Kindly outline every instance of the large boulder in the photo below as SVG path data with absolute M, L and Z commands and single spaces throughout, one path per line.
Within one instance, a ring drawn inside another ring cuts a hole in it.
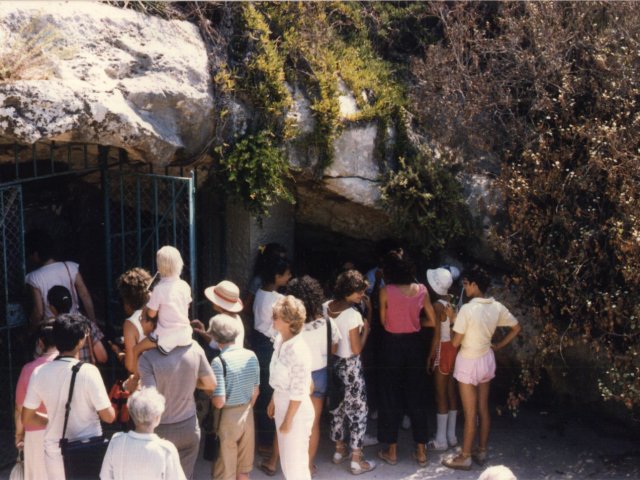
M 173 162 L 187 162 L 204 150 L 213 132 L 213 96 L 206 49 L 196 25 L 183 21 L 171 21 L 95 2 L 0 2 L 0 142 L 34 143 L 40 140 L 67 141 L 104 144 L 126 149 L 132 158 L 163 165 Z

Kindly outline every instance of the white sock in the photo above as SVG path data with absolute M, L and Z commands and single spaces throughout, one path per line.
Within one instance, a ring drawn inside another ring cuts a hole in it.
M 437 430 L 435 439 L 436 443 L 441 445 L 447 443 L 447 428 L 448 414 L 437 414 Z
M 447 436 L 449 443 L 453 444 L 453 443 L 457 442 L 456 432 L 456 428 L 457 410 L 450 410 L 447 415 L 448 419 L 447 424 Z

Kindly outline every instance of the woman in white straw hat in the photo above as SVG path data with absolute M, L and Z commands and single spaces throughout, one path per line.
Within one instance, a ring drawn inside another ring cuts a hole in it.
M 437 406 L 437 430 L 435 438 L 427 442 L 428 450 L 443 451 L 457 445 L 456 429 L 457 409 L 457 399 L 454 382 L 452 376 L 457 350 L 451 343 L 451 329 L 454 319 L 454 314 L 450 303 L 448 291 L 453 282 L 453 276 L 449 269 L 441 267 L 436 269 L 430 269 L 426 271 L 428 289 L 436 315 L 436 319 L 440 324 L 440 337 L 436 355 L 429 367 L 429 371 L 433 371 Z
M 239 313 L 243 310 L 243 304 L 240 295 L 238 286 L 234 283 L 228 280 L 223 280 L 216 285 L 207 287 L 204 292 L 206 297 L 211 301 L 213 309 L 216 313 L 223 313 L 228 315 L 235 320 L 235 326 L 238 330 L 238 334 L 233 344 L 242 347 L 244 346 L 245 328 Z M 211 348 L 215 350 L 219 350 L 218 345 L 211 334 L 210 329 L 206 329 L 203 323 L 199 320 L 195 320 L 190 323 L 197 334 L 204 338 Z

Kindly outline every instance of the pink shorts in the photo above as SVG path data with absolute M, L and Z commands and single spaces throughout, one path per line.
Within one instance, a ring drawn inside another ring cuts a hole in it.
M 454 373 L 454 378 L 461 383 L 475 385 L 488 382 L 495 377 L 496 364 L 493 350 L 490 350 L 480 358 L 470 359 L 464 357 L 459 353 L 456 358 Z

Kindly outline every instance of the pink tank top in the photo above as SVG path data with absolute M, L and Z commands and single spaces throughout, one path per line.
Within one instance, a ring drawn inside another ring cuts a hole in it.
M 401 334 L 404 333 L 414 333 L 420 331 L 420 312 L 423 307 L 424 299 L 427 292 L 426 287 L 422 284 L 418 284 L 418 293 L 414 296 L 405 296 L 396 285 L 392 284 L 385 286 L 387 294 L 387 310 L 385 330 L 391 333 Z

